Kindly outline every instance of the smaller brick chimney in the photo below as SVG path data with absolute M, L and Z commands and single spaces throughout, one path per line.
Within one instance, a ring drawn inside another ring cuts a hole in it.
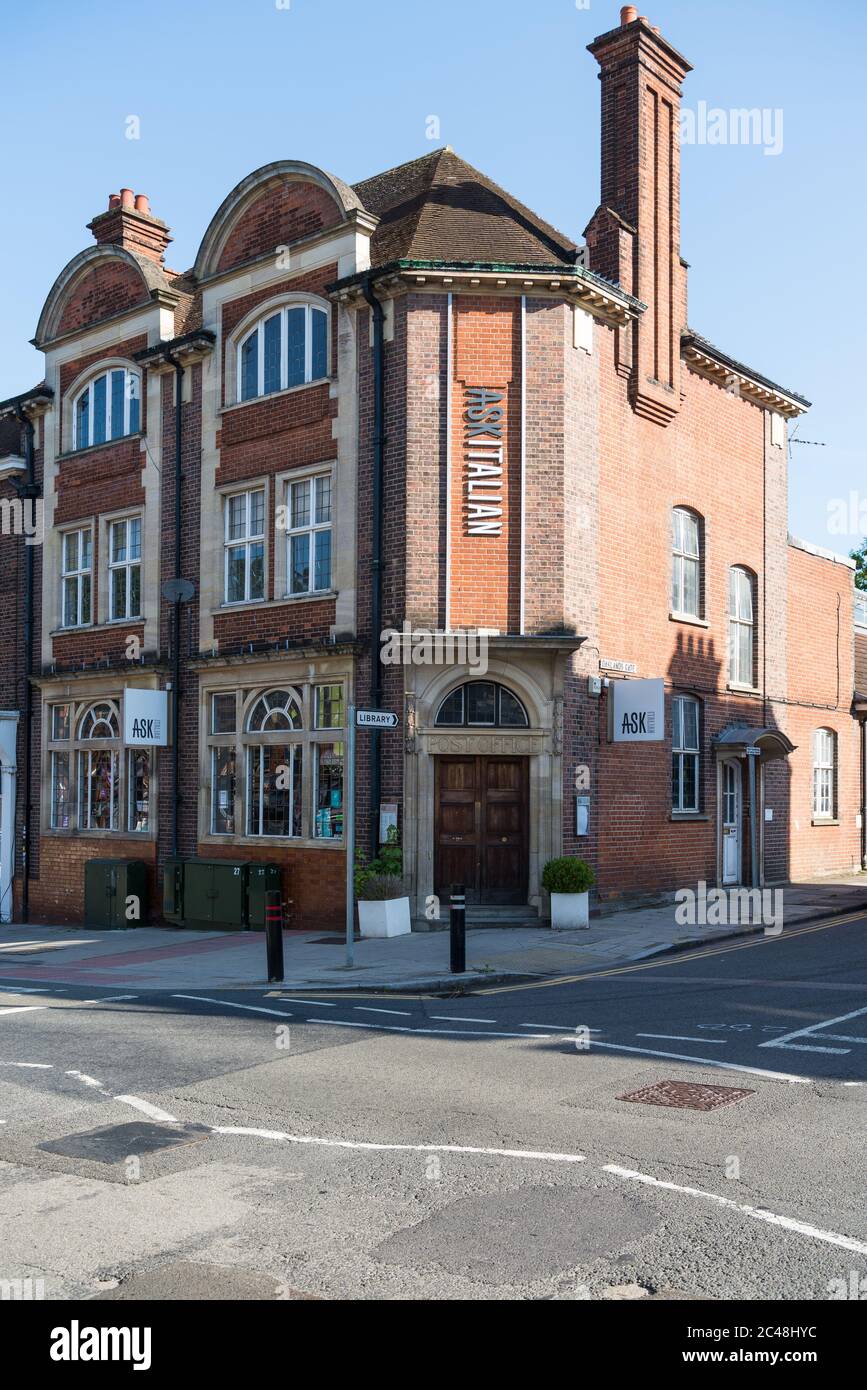
M 111 194 L 108 201 L 108 210 L 96 216 L 88 225 L 97 243 L 117 245 L 162 264 L 166 250 L 172 239 L 166 224 L 151 214 L 148 197 L 143 194 L 134 194 L 132 189 L 124 188 L 120 192 Z

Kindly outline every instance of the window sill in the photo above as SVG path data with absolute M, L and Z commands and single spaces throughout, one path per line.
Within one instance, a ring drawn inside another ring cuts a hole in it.
M 339 592 L 335 590 L 325 590 L 296 595 L 284 595 L 277 599 L 269 600 L 263 599 L 251 600 L 235 603 L 225 603 L 210 611 L 212 617 L 220 614 L 266 607 L 270 609 L 277 608 L 290 604 L 309 601 L 320 601 L 337 598 Z
M 728 682 L 726 688 L 729 692 L 739 694 L 757 697 L 761 697 L 761 691 L 759 687 L 733 682 Z
M 116 446 L 134 439 L 143 441 L 145 437 L 143 430 L 96 444 L 86 446 L 82 448 L 64 452 L 58 455 L 54 461 L 58 464 L 68 460 L 86 457 L 98 451 Z
M 330 599 L 336 599 L 338 595 L 337 591 L 332 589 L 317 591 L 311 591 L 303 593 L 293 594 L 284 594 L 281 599 L 276 601 L 282 603 L 295 603 L 309 601 L 318 601 Z
M 290 396 L 313 387 L 329 384 L 336 379 L 328 375 L 314 380 L 260 395 L 255 396 L 245 400 L 239 400 L 228 402 L 217 411 L 219 417 L 233 411 Z
M 669 621 L 701 627 L 706 629 L 710 627 L 710 623 L 705 619 L 692 615 L 671 611 L 669 614 Z
M 204 835 L 199 834 L 198 845 L 229 845 L 241 847 L 260 845 L 288 850 L 294 849 L 327 848 L 344 849 L 343 839 L 338 837 L 308 837 L 252 836 L 229 834 L 221 834 L 210 832 Z
M 685 812 L 671 811 L 669 818 L 671 822 L 709 822 L 711 818 L 710 814 L 698 812 Z
M 119 628 L 132 626 L 137 627 L 142 627 L 146 621 L 143 616 L 133 618 L 115 619 L 97 624 L 88 624 L 71 627 L 62 627 L 50 631 L 48 636 L 52 639 L 65 636 L 86 633 L 97 633 Z
M 146 831 L 110 830 L 92 829 L 88 830 L 45 827 L 40 833 L 43 838 L 54 838 L 63 839 L 76 838 L 102 840 L 126 840 L 152 844 L 156 839 L 156 832 Z M 53 751 L 59 751 L 56 747 Z
M 810 823 L 814 826 L 839 826 L 840 822 L 838 818 L 828 817 L 819 817 L 813 816 Z

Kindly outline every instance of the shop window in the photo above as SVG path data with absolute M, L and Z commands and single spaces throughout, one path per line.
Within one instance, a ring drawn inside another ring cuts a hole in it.
M 246 333 L 239 343 L 237 353 L 237 394 L 240 402 L 328 377 L 328 311 L 308 304 L 290 304 L 268 314 Z
M 515 695 L 505 687 L 495 682 L 468 682 L 451 692 L 441 703 L 435 720 L 436 726 L 449 727 L 527 727 L 529 722 L 525 708 Z
M 141 379 L 138 373 L 125 368 L 119 368 L 97 375 L 78 394 L 73 404 L 73 449 L 78 450 L 140 432 L 140 418 Z
M 101 700 L 91 704 L 75 707 L 67 702 L 49 706 L 47 729 L 47 767 L 49 782 L 48 822 L 51 829 L 70 831 L 107 831 L 134 834 L 148 833 L 151 829 L 151 750 L 147 748 L 123 748 L 119 704 L 114 700 Z
M 672 807 L 675 812 L 699 812 L 700 771 L 700 717 L 699 702 L 692 697 L 678 696 L 672 699 Z
M 673 615 L 701 618 L 701 522 L 699 516 L 688 509 L 675 508 L 672 513 L 672 588 L 671 603 Z
M 813 740 L 813 818 L 831 820 L 836 819 L 837 801 L 837 734 L 832 730 L 824 728 L 815 730 Z
M 302 833 L 302 769 L 303 751 L 300 744 L 248 746 L 248 835 L 299 838 Z
M 344 743 L 317 743 L 313 746 L 315 751 L 314 774 L 315 785 L 314 794 L 314 833 L 317 838 L 340 838 L 343 833 Z

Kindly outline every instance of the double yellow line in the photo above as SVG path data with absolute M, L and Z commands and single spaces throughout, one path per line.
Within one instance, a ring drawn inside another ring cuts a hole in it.
M 863 920 L 867 912 L 861 909 L 816 923 L 784 931 L 778 936 L 757 935 L 745 941 L 681 953 L 669 953 L 657 959 L 578 974 L 545 979 L 528 983 L 473 990 L 473 994 L 488 995 L 552 987 L 659 968 L 668 968 L 700 959 L 771 944 L 798 936 L 821 931 L 857 920 Z

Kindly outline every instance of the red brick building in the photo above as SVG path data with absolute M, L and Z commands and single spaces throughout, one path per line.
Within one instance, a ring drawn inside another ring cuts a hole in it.
M 194 266 L 182 274 L 165 267 L 170 232 L 142 196 L 123 189 L 89 225 L 95 240 L 54 281 L 34 336 L 45 357 L 45 382 L 0 406 L 0 632 L 2 638 L 0 876 L 5 916 L 79 921 L 86 859 L 142 858 L 151 873 L 152 915 L 159 917 L 165 862 L 174 855 L 279 862 L 294 924 L 337 927 L 344 913 L 343 786 L 346 712 L 351 702 L 399 711 L 401 734 L 362 735 L 357 771 L 360 842 L 370 849 L 396 814 L 416 917 L 454 881 L 464 881 L 473 904 L 515 919 L 547 915 L 541 867 L 561 852 L 589 858 L 597 873 L 599 903 L 670 893 L 689 883 L 768 883 L 847 871 L 863 863 L 865 667 L 856 681 L 853 565 L 788 537 L 786 427 L 809 403 L 715 347 L 688 326 L 687 267 L 680 250 L 679 102 L 689 63 L 633 9 L 590 46 L 602 79 L 602 198 L 579 246 L 446 148 L 355 185 L 293 159 L 259 168 L 228 194 L 209 223 Z M 167 692 L 177 736 L 149 745 L 132 715 L 139 691 Z M 399 662 L 384 658 L 393 630 L 411 631 Z M 41 545 L 22 533 L 28 506 L 39 519 Z

